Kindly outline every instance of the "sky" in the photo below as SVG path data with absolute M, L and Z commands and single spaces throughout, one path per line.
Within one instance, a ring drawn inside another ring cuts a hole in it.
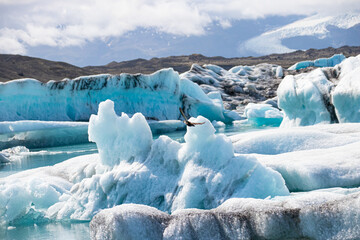
M 114 61 L 121 61 L 142 58 L 160 57 L 198 53 L 208 56 L 222 56 L 227 57 L 256 56 L 274 53 L 281 53 L 303 48 L 347 45 L 360 45 L 360 4 L 358 0 L 304 0 L 300 1 L 280 0 L 255 0 L 249 1 L 235 0 L 89 0 L 0 0 L 0 53 L 25 55 L 67 62 L 78 66 L 101 65 Z

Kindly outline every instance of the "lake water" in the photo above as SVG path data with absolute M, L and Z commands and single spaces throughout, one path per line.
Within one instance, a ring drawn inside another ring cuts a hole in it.
M 66 160 L 77 156 L 95 153 L 97 152 L 96 143 L 83 143 L 64 146 L 37 148 L 30 148 L 29 151 L 18 153 L 18 159 L 10 163 L 0 165 L 0 178 L 8 176 L 12 174 L 30 169 L 47 166 L 51 166 Z M 90 238 L 89 229 L 89 222 L 65 223 L 56 222 L 58 223 L 49 223 L 29 225 L 11 226 L 5 229 L 0 229 L 0 239 L 32 239 L 36 240 L 45 239 L 50 239 L 69 240 L 74 239 L 78 240 Z M 239 124 L 229 125 L 224 128 L 218 128 L 216 133 L 222 133 L 226 135 L 233 135 L 241 132 L 252 131 L 264 128 L 265 127 L 255 127 L 246 123 Z M 177 141 L 183 142 L 185 131 L 177 131 L 165 134 Z M 46 135 L 46 131 L 53 135 L 54 134 L 54 129 L 47 130 L 41 130 L 41 135 Z M 0 136 L 0 139 L 6 139 L 7 135 Z M 158 138 L 160 134 L 154 134 L 154 139 Z M 30 135 L 26 132 L 18 134 L 26 135 Z M 36 133 L 37 139 L 38 140 L 38 133 Z

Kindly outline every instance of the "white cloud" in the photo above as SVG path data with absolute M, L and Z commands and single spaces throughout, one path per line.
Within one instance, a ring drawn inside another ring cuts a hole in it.
M 311 14 L 320 13 L 327 15 L 337 12 L 344 12 L 360 8 L 357 0 L 338 1 L 332 0 L 305 0 L 301 1 L 275 0 L 271 1 L 265 0 L 254 0 L 250 1 L 240 0 L 129 0 L 91 0 L 87 1 L 79 0 L 19 0 L 15 1 L 9 0 L 0 0 L 0 52 L 24 53 L 27 46 L 37 46 L 41 45 L 54 46 L 77 46 L 96 39 L 103 39 L 120 36 L 139 27 L 156 29 L 161 32 L 186 36 L 206 34 L 206 28 L 214 22 L 225 28 L 230 27 L 233 20 L 262 18 L 271 15 Z

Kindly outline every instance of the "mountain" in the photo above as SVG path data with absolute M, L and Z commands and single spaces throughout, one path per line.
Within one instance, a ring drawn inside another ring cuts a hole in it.
M 153 58 L 149 60 L 141 59 L 137 59 L 129 61 L 117 62 L 112 62 L 103 66 L 95 66 L 79 67 L 62 62 L 57 62 L 36 58 L 18 55 L 0 54 L 0 81 L 3 82 L 14 79 L 25 78 L 34 78 L 44 82 L 51 80 L 61 80 L 65 78 L 74 78 L 79 76 L 106 73 L 114 74 L 127 73 L 152 73 L 160 69 L 171 67 L 175 70 L 181 73 L 189 70 L 192 64 L 196 63 L 200 65 L 207 64 L 214 64 L 222 67 L 228 69 L 234 66 L 243 65 L 255 65 L 261 63 L 270 63 L 280 65 L 286 69 L 298 61 L 311 60 L 324 57 L 329 57 L 335 54 L 342 53 L 347 57 L 360 54 L 360 46 L 344 46 L 339 48 L 311 49 L 304 51 L 299 50 L 294 52 L 282 54 L 273 54 L 260 57 L 227 58 L 221 57 L 208 57 L 198 54 L 194 54 L 186 56 L 173 56 L 162 58 Z

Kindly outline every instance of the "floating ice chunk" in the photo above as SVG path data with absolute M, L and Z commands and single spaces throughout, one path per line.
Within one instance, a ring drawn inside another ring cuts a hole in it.
M 358 221 L 360 214 L 360 195 L 359 190 L 347 193 L 338 189 L 334 191 L 317 191 L 272 199 L 255 199 L 233 198 L 228 200 L 216 209 L 209 210 L 189 209 L 179 210 L 170 215 L 165 214 L 147 206 L 139 205 L 124 205 L 104 210 L 97 214 L 90 223 L 90 231 L 93 239 L 102 239 L 111 235 L 116 239 L 141 239 L 147 233 L 146 239 L 255 239 L 299 239 L 303 238 L 318 239 L 353 239 L 358 237 L 360 232 Z M 135 225 L 138 231 L 134 230 Z
M 152 144 L 152 132 L 143 115 L 140 113 L 135 113 L 131 119 L 124 113 L 119 118 L 114 111 L 114 102 L 108 100 L 99 104 L 98 115 L 91 115 L 89 123 L 89 140 L 96 143 L 102 163 L 111 166 L 117 165 L 123 160 L 128 161 L 135 158 L 146 158 L 146 156 L 149 152 Z
M 275 108 L 268 104 L 258 104 L 250 103 L 245 107 L 245 111 L 244 113 L 246 117 L 251 123 L 256 125 L 259 126 L 268 125 L 272 125 L 279 126 L 280 125 L 283 118 L 283 114 L 279 109 Z
M 219 121 L 214 121 L 216 120 L 212 121 L 212 125 L 216 128 L 224 128 L 226 126 L 223 122 Z
M 291 75 L 286 76 L 282 81 L 277 91 L 278 95 L 278 102 L 279 106 L 285 113 L 284 118 L 281 124 L 281 127 L 302 126 L 311 125 L 321 123 L 330 123 L 332 120 L 328 109 L 330 98 L 330 91 L 333 85 L 319 68 L 308 73 L 299 74 L 295 76 Z
M 298 70 L 303 68 L 312 67 L 310 66 L 319 67 L 333 67 L 338 64 L 342 62 L 346 57 L 342 54 L 336 54 L 329 58 L 323 58 L 317 59 L 313 61 L 305 61 L 299 62 L 288 68 L 288 70 Z

